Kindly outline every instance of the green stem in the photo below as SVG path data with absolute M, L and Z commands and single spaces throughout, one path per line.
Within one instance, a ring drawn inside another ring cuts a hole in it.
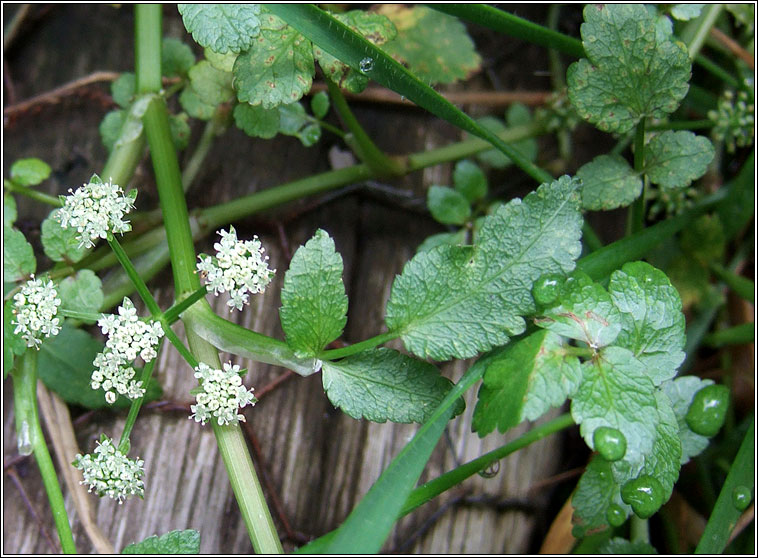
M 171 136 L 166 105 L 162 98 L 155 98 L 147 108 L 143 120 L 148 143 L 150 148 L 171 258 L 176 297 L 180 298 L 199 289 L 199 280 L 195 272 L 196 255 L 177 157 Z M 246 446 L 240 425 L 220 426 L 214 423 L 213 430 L 234 492 L 254 548 L 258 553 L 282 553 L 282 548 Z M 136 35 L 137 39 L 136 60 L 138 91 L 143 92 L 157 92 L 160 88 L 160 75 L 161 5 L 143 5 L 136 5 Z M 187 312 L 183 319 L 191 351 L 198 360 L 220 369 L 217 349 L 196 334 L 192 312 Z
M 189 190 L 204 162 L 213 144 L 213 140 L 229 127 L 231 112 L 228 106 L 224 105 L 220 105 L 215 111 L 212 117 L 206 124 L 197 145 L 182 174 L 182 181 L 185 192 Z
M 194 369 L 199 365 L 199 361 L 195 357 L 186 347 L 173 330 L 169 327 L 165 327 L 164 332 L 166 336 L 189 365 Z
M 714 126 L 714 122 L 709 119 L 700 119 L 702 120 L 684 121 L 676 121 L 651 125 L 647 127 L 647 131 L 685 130 L 709 129 Z
M 414 490 L 407 499 L 400 513 L 399 517 L 406 515 L 450 488 L 458 485 L 466 479 L 485 469 L 493 463 L 537 441 L 574 425 L 574 422 L 570 414 L 564 414 L 542 425 L 533 428 L 518 438 L 428 482 Z
M 391 158 L 376 146 L 355 117 L 339 87 L 327 77 L 326 82 L 333 105 L 343 124 L 351 133 L 353 139 L 349 143 L 357 155 L 372 171 L 378 177 L 400 176 L 405 174 L 404 166 L 397 160 Z
M 640 231 L 644 228 L 646 187 L 647 182 L 646 177 L 643 181 L 643 188 L 639 197 L 632 205 L 629 210 L 629 217 L 627 225 L 627 236 Z M 639 175 L 643 174 L 645 157 L 644 155 L 645 147 L 645 121 L 643 117 L 638 124 L 636 128 L 634 144 L 634 169 Z
M 370 349 L 387 342 L 398 337 L 399 333 L 388 332 L 354 344 L 343 348 L 324 351 L 319 355 L 322 360 L 334 360 L 346 357 L 368 349 Z
M 721 12 L 723 5 L 717 4 L 713 4 L 704 7 L 703 12 L 696 18 L 687 24 L 680 34 L 680 38 L 684 43 L 688 45 L 688 53 L 691 59 L 696 59 L 712 28 Z
M 741 83 L 719 65 L 707 58 L 700 53 L 694 60 L 704 69 L 730 86 L 736 89 L 744 89 Z
M 63 552 L 67 554 L 76 554 L 77 552 L 65 507 L 63 497 L 54 466 L 45 441 L 38 415 L 36 391 L 37 383 L 37 351 L 29 348 L 18 360 L 18 365 L 11 371 L 14 388 L 14 407 L 17 435 L 19 439 L 19 453 L 26 455 L 33 453 L 38 465 L 51 509 Z
M 712 272 L 740 297 L 750 302 L 754 302 L 755 296 L 755 283 L 748 279 L 739 275 L 717 263 L 711 263 L 709 266 Z
M 61 207 L 62 203 L 58 197 L 50 195 L 22 185 L 17 184 L 11 180 L 4 180 L 4 186 L 7 191 L 20 194 L 31 199 L 56 207 Z
M 89 322 L 96 322 L 103 316 L 100 313 L 84 312 L 62 308 L 59 310 L 59 314 L 67 318 Z
M 161 310 L 144 281 L 114 235 L 109 234 L 107 240 L 113 251 L 132 283 L 153 317 L 156 318 L 162 314 Z
M 713 347 L 719 347 L 725 345 L 746 344 L 754 342 L 754 336 L 755 324 L 750 322 L 717 331 L 705 336 L 702 341 L 706 345 Z
M 647 519 L 642 519 L 633 514 L 630 520 L 630 541 L 633 543 L 637 542 L 648 543 L 650 542 L 649 531 L 649 524 Z
M 180 301 L 164 312 L 164 317 L 168 324 L 172 324 L 177 321 L 183 312 L 185 311 L 199 300 L 205 297 L 207 293 L 207 288 L 203 286 L 193 293 Z
M 129 437 L 145 397 L 139 397 L 131 403 L 119 443 L 118 448 L 125 456 L 128 452 L 129 448 Z M 140 378 L 143 388 L 147 390 L 148 385 L 151 379 L 153 370 L 158 359 L 156 355 L 156 358 L 145 364 Z M 163 339 L 161 339 L 156 350 L 160 352 Z

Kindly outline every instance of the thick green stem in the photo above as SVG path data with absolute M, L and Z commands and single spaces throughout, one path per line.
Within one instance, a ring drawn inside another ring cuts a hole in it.
M 338 85 L 328 78 L 325 78 L 333 105 L 343 124 L 350 132 L 352 136 L 351 146 L 362 161 L 367 164 L 374 174 L 378 177 L 400 176 L 405 173 L 404 165 L 388 156 L 380 149 L 376 145 L 363 128 L 355 117 Z
M 702 13 L 696 18 L 690 21 L 685 27 L 680 34 L 680 38 L 684 43 L 688 45 L 688 53 L 691 59 L 695 59 L 709 35 L 711 29 L 714 25 L 724 5 L 716 4 L 704 6 Z
M 129 448 L 129 437 L 137 418 L 140 409 L 145 397 L 140 397 L 131 403 L 123 431 L 119 443 L 118 448 L 125 456 L 128 452 Z M 144 366 L 140 380 L 144 389 L 147 389 L 149 383 L 151 378 L 154 367 L 157 361 L 157 357 Z M 159 353 L 162 342 L 161 338 L 157 350 Z
M 326 360 L 334 360 L 352 355 L 362 351 L 376 347 L 398 337 L 399 333 L 388 332 L 349 346 L 343 348 L 324 351 L 320 356 L 321 359 Z
M 59 198 L 16 183 L 11 180 L 4 180 L 4 186 L 7 191 L 20 194 L 31 199 L 56 207 L 61 207 L 62 204 Z
M 54 466 L 45 441 L 39 419 L 36 394 L 37 380 L 37 350 L 29 349 L 19 358 L 17 366 L 11 371 L 14 388 L 14 408 L 17 434 L 19 442 L 19 453 L 26 455 L 33 453 L 38 465 L 51 509 L 63 552 L 67 554 L 76 554 L 77 552 L 65 507 L 63 497 Z
M 640 231 L 644 228 L 645 212 L 645 202 L 647 183 L 646 177 L 643 183 L 643 188 L 639 197 L 632 205 L 629 210 L 629 219 L 627 225 L 627 234 L 630 235 Z M 645 121 L 644 118 L 638 123 L 636 130 L 634 144 L 634 169 L 638 174 L 642 174 L 644 170 L 644 164 L 645 158 L 644 154 L 645 148 Z
M 177 157 L 171 136 L 166 106 L 163 98 L 155 97 L 146 111 L 143 120 L 153 163 L 170 253 L 177 299 L 200 288 L 195 269 L 196 255 Z M 230 481 L 255 550 L 260 553 L 281 553 L 282 549 L 251 460 L 239 425 L 221 426 L 214 424 L 213 429 Z M 160 88 L 160 69 L 161 5 L 136 5 L 136 59 L 138 92 L 157 92 Z M 198 360 L 220 369 L 217 350 L 194 332 L 192 314 L 188 312 L 184 322 L 191 351 Z

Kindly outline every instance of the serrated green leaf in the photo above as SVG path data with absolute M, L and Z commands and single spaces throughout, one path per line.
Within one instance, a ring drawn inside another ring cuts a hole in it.
M 467 78 L 480 69 L 481 58 L 477 53 L 473 42 L 468 35 L 465 26 L 456 18 L 424 6 L 414 6 L 410 8 L 400 5 L 387 4 L 380 7 L 379 13 L 385 15 L 394 23 L 397 30 L 397 37 L 382 47 L 389 54 L 399 61 L 407 64 L 411 71 L 421 80 L 431 83 L 450 83 Z
M 645 153 L 645 171 L 651 182 L 666 188 L 682 188 L 687 186 L 694 180 L 704 175 L 714 156 L 714 149 L 711 141 L 703 136 L 697 136 L 689 131 L 673 131 L 669 130 L 653 138 L 648 145 Z
M 252 137 L 257 137 L 268 139 L 275 137 L 279 131 L 280 121 L 279 111 L 277 108 L 271 109 L 266 109 L 259 105 L 255 106 L 245 103 L 241 103 L 234 106 L 233 116 L 237 127 L 241 129 L 248 135 Z
M 267 109 L 297 101 L 310 90 L 315 69 L 311 42 L 275 15 L 267 13 L 261 16 L 261 31 L 250 49 L 240 55 L 234 63 L 234 81 L 239 101 L 262 106 Z
M 394 38 L 397 34 L 395 27 L 389 19 L 383 15 L 377 13 L 361 10 L 352 10 L 347 12 L 331 14 L 332 16 L 376 45 L 381 45 Z M 316 45 L 313 45 L 313 51 L 314 57 L 328 78 L 351 93 L 361 93 L 368 83 L 368 78 L 360 72 L 345 64 Z
M 446 186 L 432 185 L 427 192 L 427 205 L 433 218 L 442 224 L 463 225 L 471 214 L 471 208 L 469 202 L 463 194 Z
M 222 103 L 230 101 L 234 98 L 234 91 L 232 87 L 232 74 L 216 69 L 206 60 L 202 60 L 189 69 L 189 76 L 192 89 L 202 102 L 207 105 L 215 106 Z
M 179 97 L 179 102 L 185 112 L 192 117 L 201 120 L 209 120 L 213 117 L 215 110 L 215 106 L 204 102 L 197 93 L 190 85 L 183 89 Z
M 260 18 L 261 4 L 178 4 L 178 9 L 182 17 L 184 26 L 198 44 L 222 54 L 231 51 L 237 53 L 248 49 L 260 32 L 261 22 Z
M 326 345 L 340 336 L 346 324 L 348 301 L 342 279 L 343 265 L 341 256 L 336 252 L 334 242 L 326 232 L 319 229 L 308 242 L 297 250 L 291 261 L 290 267 L 285 275 L 281 295 L 282 305 L 280 312 L 282 325 L 288 344 L 299 357 L 316 357 Z
M 167 37 L 162 40 L 161 61 L 161 71 L 166 77 L 183 76 L 187 75 L 188 71 L 195 63 L 195 56 L 190 46 L 176 38 Z
M 661 118 L 675 110 L 688 91 L 691 66 L 687 50 L 683 44 L 663 37 L 657 32 L 656 17 L 640 4 L 614 4 L 598 5 L 590 4 L 584 8 L 584 22 L 581 27 L 582 41 L 587 57 L 572 64 L 567 71 L 568 93 L 570 101 L 580 115 L 603 131 L 624 133 L 632 129 L 642 117 Z
M 558 300 L 558 305 L 545 311 L 535 322 L 538 326 L 552 331 L 560 335 L 581 341 L 595 349 L 607 346 L 614 342 L 622 327 L 621 315 L 613 303 L 610 295 L 600 284 L 593 282 L 591 278 L 581 271 L 577 271 L 563 283 Z
M 534 333 L 508 346 L 486 369 L 474 414 L 472 428 L 482 437 L 493 431 L 495 427 L 502 433 L 525 420 L 536 420 L 552 407 L 560 406 L 578 387 L 581 380 L 581 369 L 578 358 L 564 353 L 562 337 L 543 329 Z
M 96 313 L 100 311 L 103 304 L 104 298 L 101 281 L 97 275 L 91 270 L 87 269 L 82 269 L 77 272 L 75 276 L 65 278 L 58 286 L 58 292 L 61 299 L 61 308 L 66 309 L 84 312 Z
M 484 117 L 477 120 L 481 125 L 494 133 L 498 133 L 506 129 L 531 124 L 532 118 L 529 108 L 520 103 L 513 103 L 505 113 L 505 126 L 500 119 L 493 117 Z M 511 165 L 513 160 L 495 148 L 480 152 L 476 156 L 478 160 L 494 168 L 503 169 Z M 538 145 L 535 138 L 528 138 L 509 144 L 514 148 L 518 150 L 528 161 L 535 161 L 538 153 Z
M 699 16 L 705 4 L 674 4 L 670 10 L 671 15 L 676 19 L 682 21 L 687 21 L 695 18 Z
M 472 161 L 466 159 L 458 162 L 455 167 L 453 174 L 453 182 L 455 190 L 459 192 L 471 203 L 475 202 L 485 197 L 488 191 L 488 184 L 486 176 L 479 166 Z
M 132 401 L 120 395 L 112 406 L 107 404 L 102 390 L 91 390 L 91 374 L 94 369 L 93 362 L 97 354 L 104 350 L 104 345 L 86 332 L 75 328 L 65 321 L 58 336 L 45 339 L 41 346 L 38 358 L 38 369 L 40 378 L 48 388 L 54 391 L 68 403 L 78 405 L 90 409 L 96 409 L 114 407 L 121 409 L 128 408 Z M 145 402 L 160 399 L 162 391 L 154 377 L 148 385 L 145 397 Z M 141 373 L 137 368 L 137 374 Z
M 574 508 L 573 524 L 574 523 L 573 533 L 575 537 L 581 538 L 608 525 L 607 516 L 608 508 L 612 505 L 618 506 L 620 510 L 628 516 L 631 512 L 631 508 L 621 500 L 619 485 L 614 480 L 610 463 L 598 455 L 594 455 L 581 477 L 571 501 Z
M 103 144 L 109 152 L 112 150 L 117 140 L 119 139 L 122 127 L 127 116 L 127 111 L 120 109 L 115 109 L 107 113 L 99 125 L 99 131 Z
M 199 554 L 200 546 L 200 535 L 198 531 L 191 530 L 175 530 L 160 536 L 155 535 L 147 538 L 140 542 L 130 544 L 123 548 L 121 554 L 161 555 L 172 554 Z
M 639 541 L 631 542 L 620 537 L 614 537 L 599 547 L 599 554 L 616 554 L 620 555 L 657 554 L 656 550 L 650 543 L 643 541 Z
M 14 305 L 13 299 L 8 299 L 3 306 L 3 351 L 4 377 L 13 368 L 14 356 L 23 354 L 27 349 L 26 343 L 21 336 L 14 333 L 16 327 L 13 323 L 14 317 L 13 309 Z
M 656 386 L 675 376 L 678 368 L 686 356 L 683 350 L 685 342 L 685 319 L 679 294 L 663 272 L 644 262 L 629 262 L 610 276 L 609 292 L 614 304 L 621 314 L 622 329 L 614 343 L 632 351 L 645 367 L 646 373 Z
M 175 148 L 180 151 L 186 148 L 189 142 L 191 132 L 188 121 L 188 116 L 185 112 L 178 114 L 170 114 L 169 119 L 170 131 Z
M 12 194 L 8 192 L 4 192 L 3 197 L 3 217 L 4 227 L 13 225 L 17 218 L 17 208 L 16 204 L 15 199 Z
M 375 422 L 390 421 L 400 423 L 425 422 L 451 388 L 452 382 L 440 375 L 436 367 L 387 348 L 380 348 L 362 352 L 336 362 L 324 362 L 322 372 L 324 389 L 331 402 L 355 419 L 363 418 Z
M 441 233 L 429 236 L 421 243 L 417 249 L 417 253 L 430 250 L 438 246 L 447 244 L 454 245 L 459 245 L 464 243 L 466 239 L 466 229 L 459 229 L 458 231 L 450 233 Z
M 682 465 L 688 462 L 690 458 L 700 454 L 709 445 L 709 438 L 692 432 L 686 422 L 686 416 L 695 394 L 707 385 L 712 385 L 714 381 L 691 376 L 683 376 L 664 383 L 660 387 L 670 400 L 676 417 L 679 428 L 678 436 L 682 447 L 682 453 L 680 462 Z
M 118 78 L 111 83 L 111 94 L 114 101 L 122 108 L 128 108 L 134 97 L 136 90 L 136 78 L 134 73 L 126 72 L 121 74 Z
M 310 106 L 314 116 L 319 119 L 323 119 L 329 111 L 330 105 L 329 95 L 325 91 L 321 91 L 312 96 Z
M 62 229 L 59 217 L 60 209 L 55 209 L 49 215 L 41 224 L 41 240 L 44 252 L 52 261 L 67 261 L 71 263 L 75 263 L 79 261 L 87 254 L 88 250 L 84 247 L 80 247 L 80 243 L 77 237 L 79 234 L 75 228 Z
M 549 184 L 545 184 L 521 200 L 515 199 L 485 218 L 473 247 L 444 245 L 415 255 L 394 282 L 386 313 L 386 322 L 390 331 L 400 334 L 408 350 L 417 356 L 443 360 L 453 357 L 466 358 L 507 342 L 510 336 L 523 332 L 526 326 L 522 316 L 535 312 L 531 291 L 533 282 L 543 273 L 572 271 L 581 248 L 578 181 L 565 176 Z
M 49 165 L 43 161 L 37 158 L 26 158 L 17 160 L 11 165 L 10 172 L 11 179 L 17 184 L 24 186 L 34 186 L 39 184 L 50 176 L 52 171 Z
M 633 461 L 642 455 L 649 454 L 652 450 L 656 437 L 659 420 L 653 383 L 645 373 L 644 365 L 629 351 L 620 347 L 611 346 L 603 349 L 591 360 L 583 364 L 583 381 L 572 400 L 571 415 L 580 427 L 580 433 L 589 447 L 594 448 L 593 434 L 596 428 L 606 426 L 619 430 L 627 440 L 626 459 Z
M 36 271 L 36 261 L 33 248 L 27 241 L 23 233 L 16 229 L 9 226 L 4 226 L 3 233 L 3 274 L 5 282 L 15 282 L 23 279 Z
M 642 180 L 625 159 L 619 155 L 608 154 L 597 157 L 580 168 L 575 175 L 582 180 L 582 204 L 585 209 L 592 210 L 608 210 L 629 205 L 638 198 L 642 190 Z

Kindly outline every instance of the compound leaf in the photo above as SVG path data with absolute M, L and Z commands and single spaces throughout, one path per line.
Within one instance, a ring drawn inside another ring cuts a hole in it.
M 682 188 L 687 186 L 694 180 L 704 175 L 714 156 L 714 149 L 710 140 L 702 136 L 697 136 L 689 131 L 673 131 L 669 130 L 653 138 L 648 145 L 645 154 L 645 171 L 651 182 L 666 188 Z
M 387 348 L 380 348 L 362 352 L 339 361 L 323 363 L 323 383 L 324 389 L 331 402 L 353 418 L 381 422 L 389 421 L 401 423 L 424 423 L 440 403 L 453 384 L 440 374 L 435 366 Z
M 580 168 L 575 175 L 582 180 L 582 204 L 585 209 L 592 210 L 608 210 L 626 206 L 639 197 L 642 189 L 642 180 L 622 156 L 611 154 L 606 154 L 597 157 Z
M 75 263 L 81 260 L 87 252 L 86 247 L 81 247 L 77 237 L 79 233 L 75 228 L 71 228 L 62 229 L 58 215 L 59 217 L 60 210 L 55 208 L 41 224 L 41 240 L 44 252 L 52 261 L 62 261 L 66 260 L 72 263 Z
M 424 6 L 415 6 L 410 8 L 400 5 L 385 4 L 381 7 L 379 13 L 387 16 L 394 24 L 397 29 L 397 37 L 381 48 L 401 63 L 405 63 L 418 78 L 429 83 L 451 83 L 468 77 L 480 69 L 481 58 L 477 53 L 473 42 L 467 34 L 465 26 L 456 18 Z
M 544 184 L 522 200 L 514 199 L 485 218 L 473 246 L 442 245 L 416 254 L 406 265 L 401 275 L 396 278 L 387 307 L 386 320 L 389 330 L 400 334 L 408 350 L 417 356 L 441 360 L 471 357 L 494 346 L 505 344 L 510 336 L 524 332 L 525 326 L 523 316 L 536 311 L 531 292 L 533 282 L 543 273 L 572 271 L 580 251 L 579 181 L 566 176 L 548 184 Z
M 634 127 L 641 118 L 648 117 L 661 118 L 675 110 L 688 91 L 691 63 L 685 45 L 657 32 L 656 17 L 645 6 L 638 4 L 617 4 L 595 5 L 585 6 L 581 35 L 587 57 L 572 64 L 567 71 L 568 92 L 570 100 L 580 115 L 603 131 L 625 133 Z
M 282 325 L 288 344 L 299 357 L 316 357 L 326 345 L 341 335 L 345 325 L 348 301 L 342 279 L 343 265 L 342 258 L 335 250 L 334 240 L 320 228 L 308 242 L 297 250 L 291 261 L 290 267 L 285 276 L 281 295 L 282 305 L 280 312 Z
M 160 536 L 155 535 L 147 538 L 139 542 L 130 544 L 122 549 L 121 554 L 161 555 L 172 554 L 199 554 L 200 546 L 200 536 L 199 531 L 191 530 L 175 530 Z
M 266 13 L 261 16 L 261 31 L 250 48 L 236 59 L 233 72 L 239 101 L 270 108 L 295 102 L 310 90 L 315 69 L 311 42 L 290 26 L 273 14 Z
M 33 248 L 27 241 L 23 233 L 16 229 L 10 226 L 4 226 L 3 233 L 3 274 L 5 282 L 13 282 L 21 280 L 33 273 L 36 269 L 36 261 Z
M 685 318 L 682 312 L 682 304 L 678 293 L 664 273 L 645 262 L 629 262 L 610 276 L 609 292 L 615 306 L 620 311 L 622 328 L 614 344 L 630 350 L 644 364 L 646 373 L 656 386 L 664 381 L 673 377 L 686 356 L 683 350 L 685 342 Z
M 190 32 L 197 43 L 222 54 L 229 52 L 241 52 L 248 49 L 260 32 L 261 22 L 259 17 L 261 10 L 260 4 L 178 4 L 178 9 L 182 17 L 185 28 Z
M 581 380 L 581 368 L 577 357 L 565 354 L 562 337 L 543 329 L 510 345 L 490 363 L 485 372 L 473 418 L 473 429 L 482 437 L 493 431 L 496 426 L 501 433 L 525 420 L 535 420 L 551 408 L 561 405 L 577 388 Z

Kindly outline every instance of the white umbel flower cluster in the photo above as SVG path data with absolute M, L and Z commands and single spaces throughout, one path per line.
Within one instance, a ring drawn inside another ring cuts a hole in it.
M 105 315 L 97 322 L 103 333 L 108 336 L 105 350 L 97 355 L 93 363 L 96 368 L 91 376 L 91 387 L 96 390 L 102 388 L 106 393 L 106 402 L 113 404 L 119 393 L 133 399 L 143 396 L 145 392 L 142 382 L 134 379 L 135 371 L 131 364 L 139 355 L 146 363 L 156 358 L 158 343 L 165 333 L 159 321 L 141 321 L 131 300 L 125 296 L 122 305 L 118 309 L 118 315 Z
M 103 436 L 92 454 L 83 455 L 77 454 L 72 464 L 82 471 L 84 479 L 81 483 L 89 485 L 89 492 L 94 492 L 100 497 L 107 495 L 121 503 L 130 496 L 137 495 L 143 498 L 144 492 L 144 483 L 142 479 L 144 475 L 144 461 L 139 459 L 131 460 L 125 455 L 121 453 L 109 438 Z
M 254 236 L 252 240 L 238 241 L 234 227 L 230 227 L 230 231 L 220 230 L 221 241 L 214 244 L 217 256 L 213 257 L 203 254 L 199 256 L 200 261 L 197 265 L 197 270 L 205 276 L 207 286 L 217 295 L 224 292 L 230 292 L 230 299 L 227 305 L 240 311 L 248 301 L 248 293 L 262 293 L 270 282 L 275 271 L 268 268 L 268 256 L 264 256 L 264 250 L 258 237 Z
M 43 337 L 56 336 L 60 332 L 59 320 L 56 316 L 61 300 L 58 295 L 53 282 L 36 279 L 32 275 L 30 280 L 23 285 L 20 292 L 14 295 L 14 311 L 15 316 L 12 322 L 15 327 L 14 334 L 21 334 L 28 347 L 35 347 L 39 349 Z
M 75 191 L 69 190 L 70 196 L 61 197 L 64 206 L 60 209 L 59 217 L 62 228 L 76 228 L 79 234 L 80 247 L 91 247 L 98 238 L 106 239 L 109 232 L 122 234 L 131 230 L 129 222 L 122 219 L 134 206 L 134 199 L 137 194 L 134 190 L 125 195 L 121 188 L 110 179 L 105 183 L 95 175 L 89 182 Z
M 240 367 L 229 362 L 223 365 L 223 370 L 214 369 L 204 363 L 200 363 L 195 369 L 194 376 L 200 380 L 201 390 L 196 396 L 197 405 L 190 405 L 193 413 L 190 417 L 203 424 L 215 417 L 219 425 L 236 424 L 240 421 L 245 421 L 244 415 L 238 413 L 238 409 L 250 404 L 254 405 L 256 400 L 252 393 L 252 387 L 249 391 L 242 383 Z

